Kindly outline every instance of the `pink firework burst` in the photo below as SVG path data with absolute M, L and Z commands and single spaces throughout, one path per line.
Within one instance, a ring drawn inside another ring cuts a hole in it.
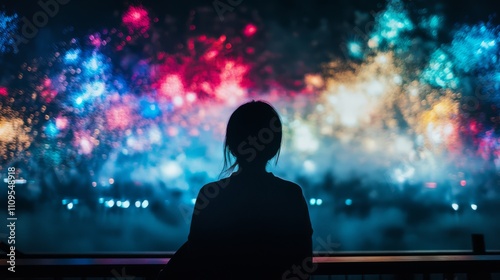
M 130 6 L 127 11 L 123 14 L 122 21 L 124 25 L 128 28 L 130 32 L 137 31 L 144 33 L 149 29 L 150 25 L 150 20 L 148 12 L 141 6 Z
M 53 89 L 52 84 L 52 80 L 48 78 L 45 78 L 43 81 L 43 89 L 41 92 L 41 96 L 46 103 L 50 103 L 56 97 L 58 93 L 57 91 Z
M 0 87 L 0 96 L 8 96 L 8 92 L 6 87 Z
M 247 37 L 250 37 L 254 35 L 257 31 L 257 27 L 254 25 L 250 23 L 248 24 L 247 24 L 243 30 L 243 34 Z
M 129 107 L 125 105 L 115 105 L 115 106 L 109 109 L 106 113 L 106 118 L 109 129 L 113 130 L 117 129 L 122 130 L 128 128 L 133 121 L 132 120 L 133 113 L 130 107 Z
M 182 81 L 179 75 L 171 74 L 170 74 L 165 76 L 165 77 L 160 84 L 160 94 L 163 96 L 171 98 L 184 94 L 184 86 Z

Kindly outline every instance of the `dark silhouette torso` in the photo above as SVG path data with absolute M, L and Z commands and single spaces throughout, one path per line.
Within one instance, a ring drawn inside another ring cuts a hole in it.
M 188 241 L 180 250 L 179 255 L 188 256 L 192 268 L 197 267 L 203 279 L 260 279 L 281 279 L 281 275 L 287 270 L 291 270 L 294 264 L 301 265 L 306 257 L 312 257 L 312 246 L 311 241 L 312 229 L 307 206 L 300 187 L 295 184 L 276 177 L 271 173 L 253 174 L 241 174 L 234 174 L 228 178 L 206 185 L 200 190 L 195 207 Z

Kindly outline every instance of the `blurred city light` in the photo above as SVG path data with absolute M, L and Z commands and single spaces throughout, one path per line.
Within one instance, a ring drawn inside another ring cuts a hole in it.
M 123 208 L 128 208 L 130 206 L 130 202 L 127 200 L 123 202 L 122 205 Z
M 106 202 L 106 206 L 111 208 L 111 206 L 112 208 L 115 204 L 114 200 L 110 200 Z

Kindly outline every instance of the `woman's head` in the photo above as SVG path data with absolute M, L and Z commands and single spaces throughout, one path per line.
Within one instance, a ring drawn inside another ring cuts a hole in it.
M 265 165 L 269 160 L 278 155 L 280 150 L 282 137 L 282 124 L 278 114 L 272 106 L 262 101 L 253 101 L 242 105 L 234 111 L 229 120 L 227 127 L 224 148 L 225 157 L 224 162 L 225 171 L 231 172 L 238 164 L 241 168 L 247 166 L 251 167 Z M 230 161 L 231 155 L 236 158 L 236 162 L 228 168 Z

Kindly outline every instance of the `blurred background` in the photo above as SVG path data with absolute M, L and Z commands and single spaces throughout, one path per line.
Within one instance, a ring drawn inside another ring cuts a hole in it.
M 36 2 L 4 0 L 0 6 L 0 180 L 7 186 L 8 167 L 16 168 L 16 248 L 24 252 L 69 253 L 174 251 L 186 241 L 196 196 L 203 185 L 219 178 L 223 165 L 223 138 L 228 117 L 239 105 L 253 99 L 267 100 L 280 112 L 286 130 L 278 163 L 271 162 L 268 169 L 276 175 L 298 183 L 304 190 L 314 228 L 314 250 L 331 252 L 357 251 L 469 250 L 471 233 L 485 233 L 486 250 L 500 250 L 498 214 L 500 207 L 500 114 L 500 27 L 498 2 L 492 0 L 432 1 L 260 1 L 238 0 L 195 1 L 110 1 L 44 0 Z M 3 189 L 1 219 L 7 219 L 7 188 Z M 0 240 L 7 242 L 7 229 L 0 236 Z

